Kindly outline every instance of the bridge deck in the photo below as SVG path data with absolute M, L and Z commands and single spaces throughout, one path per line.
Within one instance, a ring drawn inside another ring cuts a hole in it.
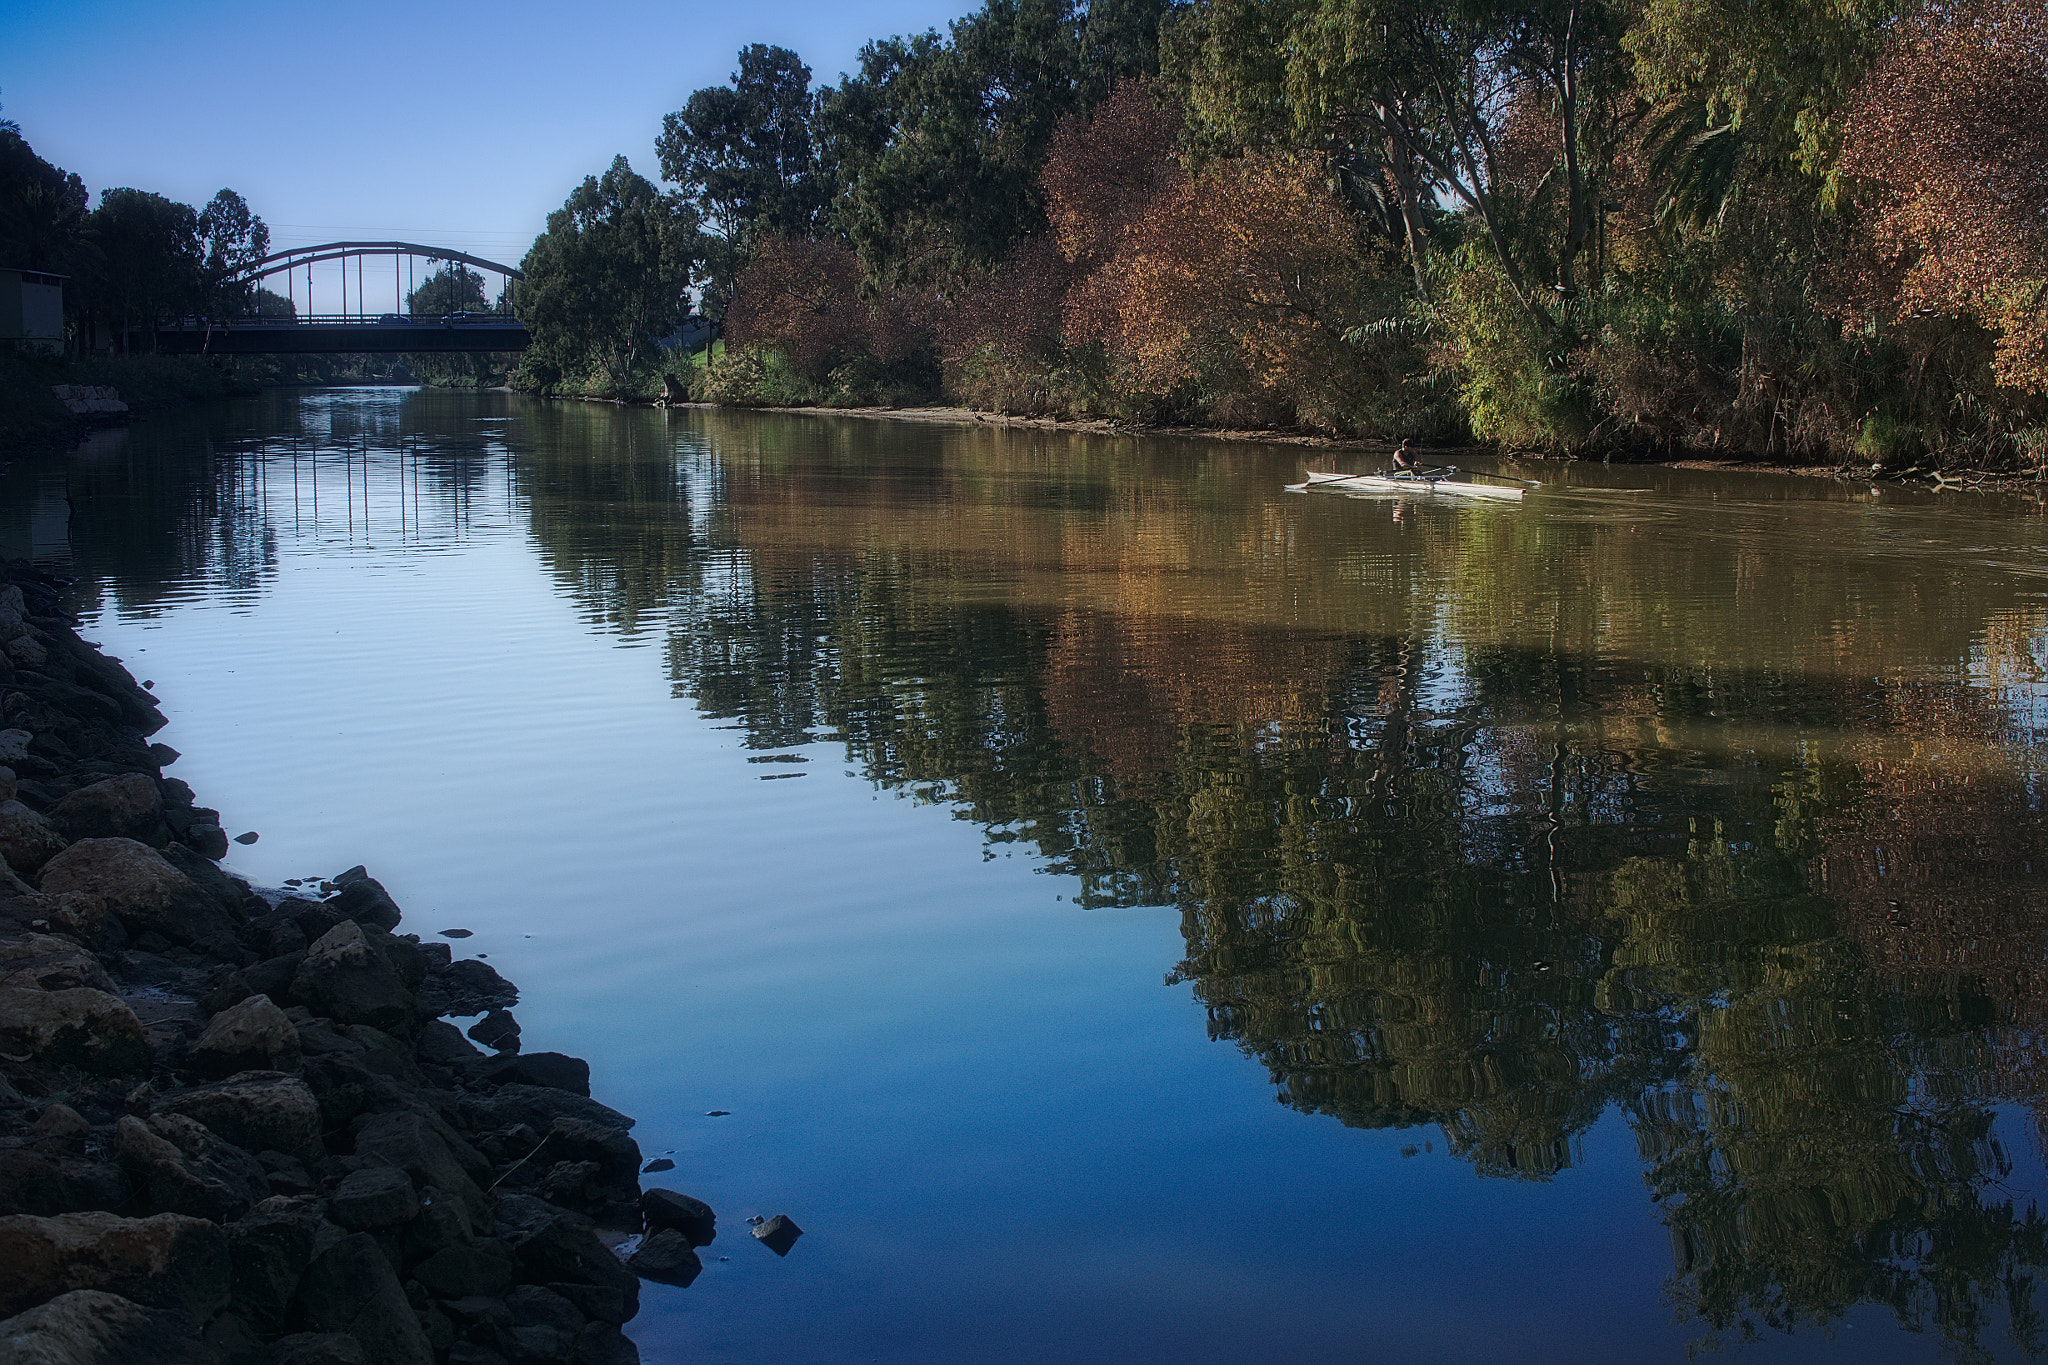
M 203 326 L 197 324 L 159 328 L 155 335 L 156 349 L 162 353 L 233 355 L 268 354 L 405 353 L 499 353 L 524 351 L 532 342 L 527 326 L 513 319 L 493 316 L 458 320 L 336 317 L 312 317 L 296 320 L 240 320 Z

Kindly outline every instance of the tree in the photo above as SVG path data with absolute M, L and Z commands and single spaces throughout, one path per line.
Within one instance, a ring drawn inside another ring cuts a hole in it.
M 1156 74 L 1159 26 L 1170 0 L 1109 0 L 1084 6 L 1072 0 L 988 0 L 980 10 L 954 23 L 944 40 L 935 32 L 871 43 L 862 50 L 860 73 L 820 96 L 819 126 L 825 161 L 840 189 L 835 212 L 838 225 L 854 242 L 871 276 L 923 283 L 998 266 L 1014 244 L 1047 228 L 1039 176 L 1054 131 L 1067 115 L 1093 107 L 1122 79 Z
M 407 312 L 412 316 L 436 317 L 455 312 L 482 311 L 488 307 L 483 275 L 457 262 L 450 262 L 426 277 L 406 297 Z
M 689 312 L 688 290 L 699 255 L 697 215 L 686 202 L 660 193 L 619 155 L 602 177 L 588 177 L 550 219 L 524 260 L 525 287 L 518 294 L 518 314 L 532 328 L 536 344 L 560 363 L 598 367 L 613 393 L 623 387 L 641 350 L 655 339 L 676 331 Z
M 816 228 L 829 197 L 813 146 L 811 72 L 794 51 L 755 43 L 742 50 L 730 85 L 696 90 L 683 108 L 666 116 L 656 144 L 664 179 L 678 186 L 711 230 L 711 292 L 718 303 L 730 297 L 730 283 L 751 252 L 758 233 L 807 236 Z
M 83 248 L 89 195 L 80 178 L 41 159 L 12 125 L 0 127 L 0 263 L 34 270 L 70 272 L 84 264 Z
M 1891 322 L 1929 311 L 1973 319 L 1997 336 L 1996 374 L 2002 383 L 2023 391 L 2048 393 L 2048 12 L 2027 0 L 1948 0 L 1931 6 L 1903 28 L 1847 107 L 1842 171 L 1867 185 L 1873 211 L 1868 231 L 1881 266 L 1866 278 L 1864 291 L 1874 309 Z
M 202 291 L 205 309 L 219 317 L 246 311 L 252 298 L 251 285 L 240 276 L 269 252 L 269 231 L 261 218 L 254 215 L 242 197 L 232 189 L 222 188 L 197 216 L 197 234 L 204 253 L 202 267 Z
M 88 223 L 98 248 L 100 262 L 88 288 L 99 312 L 117 321 L 125 336 L 136 328 L 149 328 L 201 304 L 203 254 L 199 233 L 199 215 L 189 206 L 146 191 L 118 187 L 104 192 Z

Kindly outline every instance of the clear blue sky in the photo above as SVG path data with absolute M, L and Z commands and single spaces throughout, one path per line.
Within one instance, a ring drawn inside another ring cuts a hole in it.
M 201 205 L 224 185 L 243 193 L 281 247 L 354 237 L 415 239 L 514 264 L 576 183 L 624 152 L 643 175 L 659 177 L 652 146 L 662 117 L 698 88 L 727 80 L 744 43 L 771 42 L 799 52 L 824 84 L 855 65 L 860 44 L 872 38 L 940 26 L 977 6 L 969 0 L 576 0 L 572 2 L 284 4 L 239 0 L 7 0 L 0 4 L 0 103 L 42 157 L 81 175 L 91 191 L 130 185 Z

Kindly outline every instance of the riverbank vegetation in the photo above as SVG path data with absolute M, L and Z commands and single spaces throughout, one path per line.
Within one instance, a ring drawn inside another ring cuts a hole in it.
M 767 405 L 949 402 L 1012 413 L 1462 440 L 1575 455 L 1746 457 L 1828 463 L 2041 465 L 2048 447 L 2048 17 L 2024 0 L 1861 0 L 1763 9 L 1729 0 L 1094 0 L 991 0 L 948 30 L 869 43 L 855 72 L 819 89 L 795 53 L 749 47 L 728 85 L 699 91 L 664 121 L 657 144 L 666 193 L 639 178 L 615 273 L 582 264 L 588 285 L 527 297 L 541 346 L 519 380 L 530 387 L 645 392 L 657 367 L 702 399 Z M 666 287 L 686 255 L 691 284 L 730 347 L 699 375 L 652 344 L 677 318 L 640 303 L 603 310 L 604 343 L 566 319 L 593 302 Z M 571 237 L 552 220 L 527 269 L 545 275 Z M 599 222 L 573 202 L 561 213 L 586 237 Z

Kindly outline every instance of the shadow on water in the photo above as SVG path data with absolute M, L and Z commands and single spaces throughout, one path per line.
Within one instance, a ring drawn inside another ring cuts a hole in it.
M 2034 1351 L 2048 1223 L 2005 1188 L 2021 1141 L 2047 1116 L 2048 871 L 2043 868 L 2044 603 L 2038 508 L 1888 501 L 1830 486 L 1640 471 L 1503 510 L 1285 497 L 1292 455 L 1224 445 L 407 395 L 276 396 L 236 419 L 166 420 L 104 438 L 64 469 L 17 479 L 6 535 L 52 554 L 52 497 L 69 497 L 72 564 L 84 592 L 145 614 L 198 581 L 256 593 L 308 545 L 397 544 L 431 554 L 482 517 L 514 517 L 592 630 L 659 647 L 674 691 L 766 755 L 829 739 L 870 782 L 952 810 L 1077 882 L 1084 905 L 1177 908 L 1186 955 L 1161 967 L 1206 1008 L 1209 1032 L 1259 1061 L 1284 1104 L 1366 1129 L 1436 1125 L 1452 1152 L 1488 1178 L 1547 1181 L 1575 1164 L 1583 1135 L 1611 1108 L 1626 1116 L 1674 1252 L 1667 1292 L 1712 1340 L 1833 1323 L 1873 1302 L 1967 1355 L 1997 1338 Z

